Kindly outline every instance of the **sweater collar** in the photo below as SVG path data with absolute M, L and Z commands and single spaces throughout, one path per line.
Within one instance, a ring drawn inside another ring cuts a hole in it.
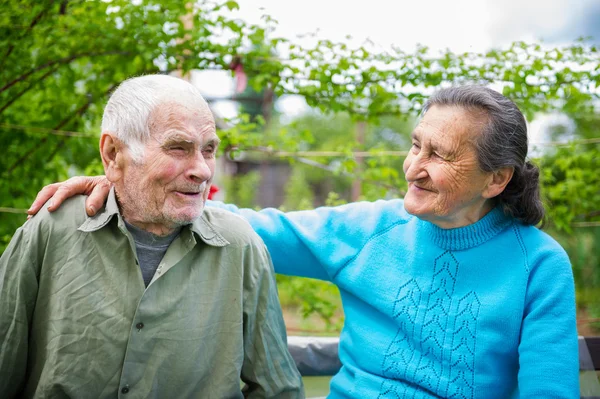
M 462 227 L 449 229 L 443 229 L 430 222 L 425 221 L 418 219 L 418 223 L 426 230 L 435 244 L 441 248 L 448 250 L 465 250 L 479 245 L 491 239 L 507 227 L 512 222 L 512 218 L 505 215 L 500 207 L 496 207 L 474 224 Z

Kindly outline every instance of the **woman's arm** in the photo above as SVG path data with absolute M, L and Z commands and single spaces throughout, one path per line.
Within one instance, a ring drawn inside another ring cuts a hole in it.
M 264 241 L 271 255 L 277 273 L 334 281 L 338 273 L 352 263 L 369 240 L 378 233 L 387 229 L 398 222 L 398 214 L 402 206 L 400 200 L 390 201 L 362 202 L 333 207 L 321 207 L 314 210 L 283 212 L 273 208 L 268 208 L 258 211 L 238 208 L 234 205 L 211 201 L 206 205 L 219 207 L 240 215 L 249 222 L 252 227 Z
M 527 247 L 530 258 L 529 280 L 521 331 L 521 338 L 519 348 L 519 390 L 521 397 L 579 398 L 579 372 L 574 283 L 571 265 L 568 256 L 554 240 L 549 239 Z

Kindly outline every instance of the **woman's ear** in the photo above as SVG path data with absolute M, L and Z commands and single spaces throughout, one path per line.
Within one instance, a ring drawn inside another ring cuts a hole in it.
M 112 133 L 108 132 L 104 132 L 101 136 L 100 141 L 100 152 L 106 177 L 110 182 L 115 183 L 121 179 L 123 174 L 123 150 L 124 146 L 120 140 Z
M 514 173 L 514 168 L 510 167 L 504 167 L 495 172 L 492 173 L 491 179 L 486 188 L 484 189 L 483 194 L 484 198 L 493 198 L 501 194 L 504 190 L 507 185 L 510 181 Z

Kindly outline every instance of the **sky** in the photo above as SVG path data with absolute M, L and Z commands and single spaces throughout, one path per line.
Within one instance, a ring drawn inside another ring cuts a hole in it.
M 600 0 L 429 0 L 425 1 L 381 0 L 358 1 L 340 0 L 237 0 L 240 6 L 234 17 L 258 24 L 262 15 L 267 14 L 279 22 L 274 35 L 284 37 L 300 43 L 308 39 L 299 39 L 298 35 L 317 32 L 317 37 L 337 41 L 346 41 L 346 36 L 351 35 L 350 43 L 360 45 L 368 39 L 382 48 L 389 48 L 392 44 L 410 52 L 419 44 L 428 46 L 433 52 L 449 49 L 455 52 L 472 51 L 484 51 L 493 47 L 505 46 L 516 40 L 540 40 L 549 45 L 566 44 L 581 36 L 591 36 L 600 43 Z M 233 86 L 228 72 L 210 72 L 196 76 L 195 81 L 208 96 L 224 96 L 230 93 Z M 280 111 L 292 117 L 302 114 L 306 109 L 303 100 L 296 98 L 283 98 L 277 105 Z M 235 105 L 225 102 L 216 105 L 215 110 L 222 115 L 228 117 L 235 115 Z
M 449 48 L 454 51 L 481 51 L 493 46 L 506 44 L 516 40 L 529 40 L 542 39 L 549 43 L 568 42 L 579 36 L 588 35 L 600 36 L 600 0 L 429 0 L 425 1 L 381 0 L 358 1 L 338 0 L 305 0 L 301 1 L 263 0 L 238 0 L 241 9 L 237 12 L 239 17 L 250 22 L 259 22 L 261 15 L 268 14 L 279 22 L 277 33 L 282 36 L 292 38 L 300 34 L 319 30 L 319 36 L 335 40 L 343 40 L 348 33 L 359 43 L 368 38 L 382 46 L 397 45 L 410 51 L 419 42 L 435 50 Z

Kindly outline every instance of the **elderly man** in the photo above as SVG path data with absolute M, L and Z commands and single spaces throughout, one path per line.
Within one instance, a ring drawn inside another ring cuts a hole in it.
M 285 330 L 274 281 L 271 261 L 263 243 L 242 218 L 218 209 L 203 209 L 215 170 L 215 153 L 219 142 L 211 112 L 199 92 L 188 83 L 172 77 L 155 75 L 134 78 L 122 83 L 109 100 L 103 116 L 100 150 L 106 176 L 114 185 L 106 204 L 94 217 L 87 217 L 82 196 L 71 199 L 55 214 L 42 212 L 19 229 L 0 260 L 0 397 L 163 398 L 303 397 L 302 381 L 287 348 Z M 240 378 L 246 385 L 241 390 Z

